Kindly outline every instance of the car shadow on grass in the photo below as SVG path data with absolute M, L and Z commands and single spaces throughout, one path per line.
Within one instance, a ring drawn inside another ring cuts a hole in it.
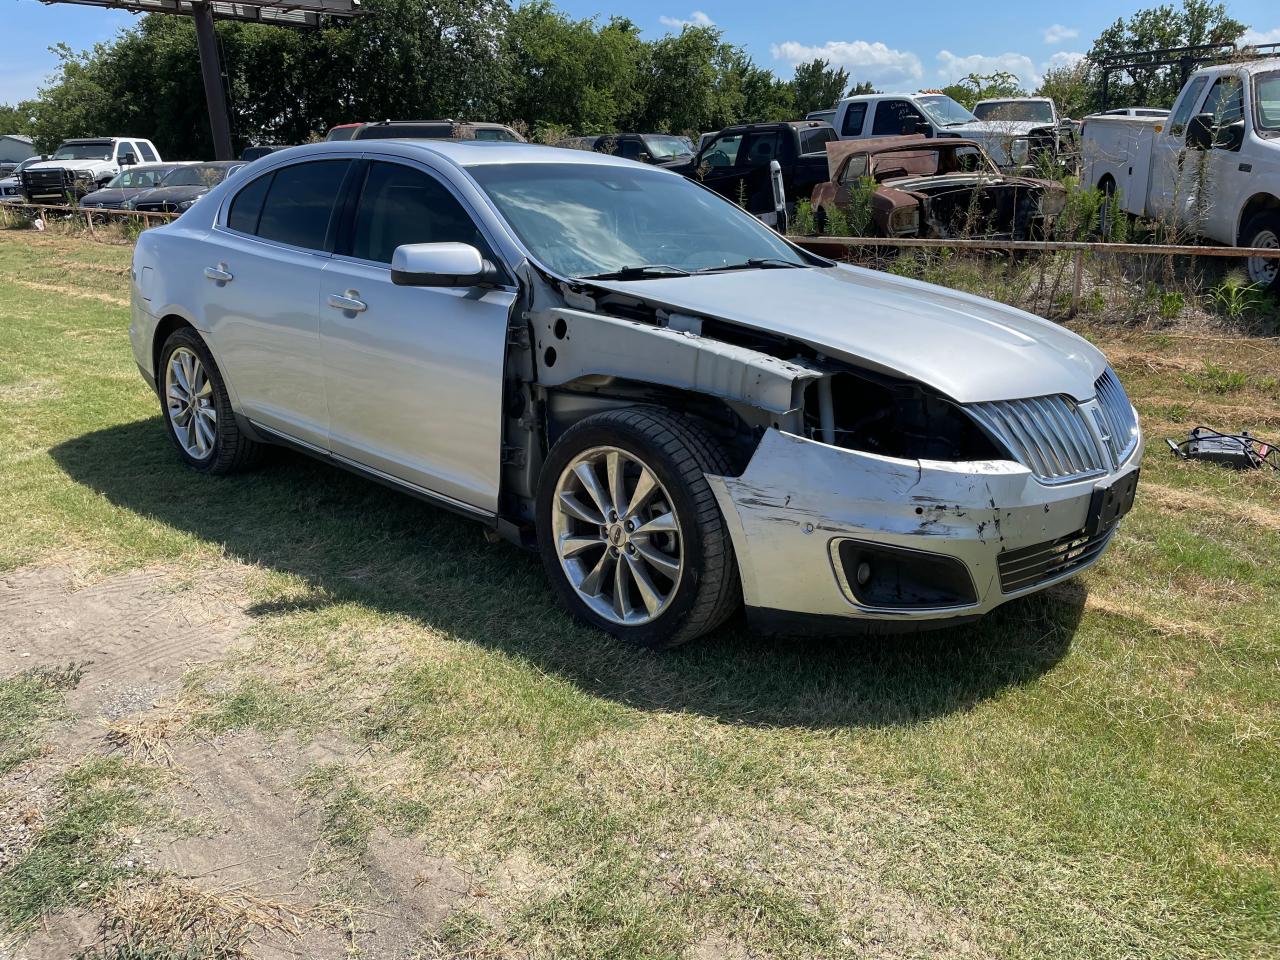
M 412 619 L 438 632 L 524 660 L 595 695 L 641 709 L 689 711 L 736 723 L 824 728 L 910 724 L 970 708 L 1013 687 L 1033 682 L 1064 658 L 1083 612 L 1084 590 L 1077 585 L 1009 603 L 979 623 L 917 635 L 769 639 L 750 633 L 740 615 L 706 638 L 664 655 L 634 650 L 574 622 L 553 602 L 537 557 L 508 544 L 487 544 L 479 525 L 302 455 L 274 450 L 260 469 L 236 477 L 202 477 L 181 465 L 157 417 L 92 432 L 60 444 L 50 452 L 67 475 L 121 507 L 222 546 L 231 558 L 298 576 L 321 592 L 319 604 L 357 603 Z M 251 612 L 267 617 L 281 608 L 265 603 Z

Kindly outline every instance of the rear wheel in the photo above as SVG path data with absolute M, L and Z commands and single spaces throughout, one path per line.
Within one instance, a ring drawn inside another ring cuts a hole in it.
M 692 639 L 716 627 L 736 608 L 740 598 L 737 566 L 728 532 L 705 475 L 729 471 L 724 451 L 697 420 L 659 408 L 639 407 L 599 413 L 576 424 L 554 445 L 542 472 L 538 500 L 538 540 L 544 566 L 558 598 L 576 617 L 628 642 L 655 649 L 667 648 Z
M 1241 239 L 1242 245 L 1248 247 L 1280 250 L 1280 214 L 1269 212 L 1256 215 L 1249 220 L 1243 231 Z M 1275 292 L 1280 290 L 1280 259 L 1256 257 L 1248 257 L 1246 261 L 1246 269 L 1250 283 L 1256 284 L 1264 290 Z
M 227 474 L 246 468 L 256 459 L 260 446 L 243 433 L 235 419 L 224 383 L 210 352 L 203 340 L 192 328 L 185 327 L 173 332 L 161 349 L 157 381 L 166 430 L 183 460 L 193 469 L 210 474 Z

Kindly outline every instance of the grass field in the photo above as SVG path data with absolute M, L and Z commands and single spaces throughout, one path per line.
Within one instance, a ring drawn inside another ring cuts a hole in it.
M 692 958 L 795 957 L 1280 957 L 1280 481 L 1174 461 L 1161 440 L 1201 422 L 1280 436 L 1280 343 L 1091 328 L 1136 399 L 1150 444 L 1138 503 L 1103 563 L 1077 581 L 1003 608 L 979 625 L 910 639 L 764 640 L 733 622 L 707 640 L 664 656 L 633 652 L 570 622 L 551 601 L 535 558 L 484 540 L 477 526 L 284 452 L 249 476 L 204 479 L 181 468 L 127 347 L 127 248 L 34 234 L 0 234 L 0 867 L 0 942 L 17 955 L 150 959 L 259 956 Z

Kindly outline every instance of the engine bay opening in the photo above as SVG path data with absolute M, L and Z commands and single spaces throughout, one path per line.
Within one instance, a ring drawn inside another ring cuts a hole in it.
M 805 394 L 804 427 L 807 438 L 830 443 L 838 447 L 902 459 L 924 459 L 955 462 L 1000 459 L 1007 457 L 969 416 L 951 402 L 928 392 L 913 383 L 840 371 L 824 379 L 830 390 L 830 405 L 826 405 L 824 380 L 810 385 Z

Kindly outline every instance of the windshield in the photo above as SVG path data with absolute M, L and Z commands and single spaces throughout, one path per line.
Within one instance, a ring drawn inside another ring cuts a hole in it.
M 986 121 L 999 121 L 1030 122 L 1050 124 L 1053 122 L 1053 109 L 1051 103 L 1040 101 L 1023 101 L 998 101 L 978 104 L 974 110 L 974 114 L 978 119 Z
M 118 174 L 107 184 L 107 188 L 140 188 L 156 186 L 166 171 L 162 169 L 149 169 L 145 170 L 129 169 Z
M 776 234 L 736 206 L 684 178 L 650 168 L 586 163 L 476 165 L 468 170 L 533 255 L 553 272 L 573 277 L 610 273 L 629 267 L 661 265 L 679 272 L 741 264 L 754 259 L 781 260 L 798 267 L 808 262 Z
M 205 186 L 210 187 L 223 181 L 228 169 L 205 164 L 194 164 L 176 168 L 161 179 L 160 185 L 164 187 L 189 186 Z
M 1257 125 L 1261 130 L 1272 131 L 1280 131 L 1280 70 L 1260 74 L 1255 77 L 1255 101 L 1257 105 Z
M 667 135 L 648 135 L 643 138 L 647 149 L 654 161 L 664 161 L 684 157 L 692 156 L 693 151 L 690 143 L 683 138 Z
M 976 118 L 963 105 L 946 95 L 929 95 L 916 97 L 915 102 L 932 121 L 939 126 L 957 125 L 974 122 Z
M 520 142 L 519 137 L 516 136 L 513 131 L 503 128 L 479 128 L 474 130 L 474 139 L 482 141 Z
M 62 144 L 50 159 L 57 160 L 106 160 L 111 158 L 112 146 L 110 142 L 95 142 L 89 143 Z

